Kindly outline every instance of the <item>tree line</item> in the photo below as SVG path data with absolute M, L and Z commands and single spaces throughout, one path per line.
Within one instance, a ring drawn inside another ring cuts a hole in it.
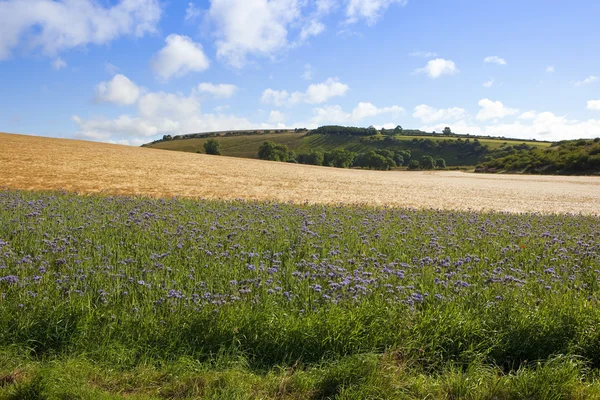
M 413 154 L 408 150 L 400 150 L 396 151 L 381 149 L 358 153 L 349 151 L 344 149 L 337 149 L 329 151 L 325 151 L 313 149 L 306 153 L 297 154 L 285 145 L 276 143 L 271 141 L 266 141 L 259 147 L 258 154 L 259 159 L 265 160 L 296 163 L 323 166 L 328 166 L 340 168 L 349 168 L 353 167 L 378 170 L 389 170 L 401 166 L 408 166 L 408 169 L 414 170 L 421 169 L 446 169 L 446 161 L 442 158 L 435 159 L 430 156 L 424 156 L 419 160 L 411 159 Z

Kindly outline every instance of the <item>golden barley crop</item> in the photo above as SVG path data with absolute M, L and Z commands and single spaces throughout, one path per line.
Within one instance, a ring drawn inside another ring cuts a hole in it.
M 273 200 L 294 202 L 363 204 L 427 208 L 493 210 L 516 212 L 534 211 L 544 212 L 600 213 L 600 177 L 505 175 L 476 174 L 453 171 L 415 172 L 387 172 L 341 169 L 177 152 L 82 141 L 0 133 L 0 188 L 35 190 L 48 190 L 61 189 L 82 193 L 103 193 L 168 197 L 174 196 L 229 199 Z

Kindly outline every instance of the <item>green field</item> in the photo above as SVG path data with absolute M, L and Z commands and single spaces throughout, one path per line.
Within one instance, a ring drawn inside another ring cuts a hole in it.
M 458 138 L 438 136 L 409 136 L 399 135 L 395 136 L 399 143 L 391 144 L 380 142 L 365 142 L 361 136 L 346 136 L 315 134 L 308 134 L 304 132 L 286 132 L 282 133 L 274 133 L 233 136 L 218 136 L 214 138 L 219 141 L 222 155 L 234 157 L 251 158 L 258 158 L 258 150 L 263 141 L 272 141 L 279 144 L 283 144 L 296 153 L 307 153 L 313 149 L 328 151 L 343 149 L 358 153 L 376 149 L 403 150 L 410 150 L 415 160 L 424 155 L 430 155 L 444 158 L 448 166 L 476 165 L 480 155 L 470 154 L 461 154 L 453 149 L 431 150 L 423 149 L 410 141 L 417 139 L 430 139 L 437 142 L 444 141 L 454 141 Z M 152 148 L 179 151 L 204 153 L 203 144 L 211 138 L 190 138 L 156 142 L 145 146 Z M 549 147 L 552 142 L 520 141 L 499 139 L 477 138 L 480 144 L 487 147 L 491 151 L 500 149 L 504 146 L 524 143 L 541 148 Z M 460 139 L 474 141 L 475 137 Z
M 600 229 L 598 216 L 491 213 L 356 207 L 91 196 L 57 193 L 1 191 L 0 200 L 0 398 L 11 399 L 327 399 L 587 399 L 600 397 Z

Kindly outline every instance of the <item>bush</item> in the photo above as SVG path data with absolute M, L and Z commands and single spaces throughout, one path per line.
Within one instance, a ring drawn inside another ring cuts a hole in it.
M 221 155 L 220 148 L 220 144 L 217 140 L 213 139 L 210 139 L 205 142 L 203 146 L 204 146 L 205 153 L 211 155 Z
M 446 169 L 446 163 L 444 159 L 442 158 L 437 158 L 435 161 L 436 167 L 439 169 Z
M 422 169 L 429 170 L 434 169 L 436 166 L 436 161 L 430 156 L 423 156 L 420 161 L 419 164 Z
M 258 153 L 258 157 L 263 160 L 278 161 L 286 162 L 290 160 L 290 156 L 292 155 L 295 157 L 290 151 L 286 145 L 281 144 L 277 144 L 271 141 L 265 141 L 259 148 Z
M 409 162 L 408 169 L 411 170 L 416 170 L 420 168 L 420 165 L 418 161 L 416 160 L 412 160 Z
M 322 151 L 312 150 L 308 153 L 300 154 L 298 156 L 298 162 L 300 163 L 314 165 L 319 165 L 319 166 L 323 165 L 324 161 L 324 154 Z

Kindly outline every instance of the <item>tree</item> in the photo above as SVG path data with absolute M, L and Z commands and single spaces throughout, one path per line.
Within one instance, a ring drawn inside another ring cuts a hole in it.
M 394 133 L 400 135 L 403 133 L 403 129 L 402 126 L 399 125 L 398 124 L 394 130 Z
M 208 139 L 204 144 L 204 149 L 206 154 L 215 155 L 221 155 L 220 148 L 220 144 L 217 140 L 213 139 Z
M 446 163 L 444 159 L 440 157 L 435 160 L 436 167 L 440 169 L 446 169 Z
M 340 168 L 349 168 L 352 164 L 356 155 L 356 153 L 341 149 L 337 149 L 330 152 L 325 153 L 324 157 L 324 161 L 323 165 L 332 166 Z
M 277 144 L 271 141 L 265 141 L 259 148 L 258 153 L 258 157 L 263 160 L 280 161 L 285 162 L 289 161 L 290 152 L 287 146 L 282 144 Z
M 430 156 L 423 156 L 420 161 L 419 164 L 420 168 L 427 170 L 430 170 L 435 168 L 436 167 L 436 163 L 434 159 Z
M 418 161 L 416 160 L 411 160 L 408 166 L 409 171 L 410 170 L 414 170 L 419 169 L 420 165 Z
M 452 132 L 450 127 L 445 127 L 442 133 L 445 135 L 452 135 Z
M 301 154 L 298 155 L 298 162 L 305 164 L 314 165 L 319 165 L 319 166 L 323 165 L 324 159 L 324 153 L 321 151 L 316 150 L 312 149 L 309 153 Z

